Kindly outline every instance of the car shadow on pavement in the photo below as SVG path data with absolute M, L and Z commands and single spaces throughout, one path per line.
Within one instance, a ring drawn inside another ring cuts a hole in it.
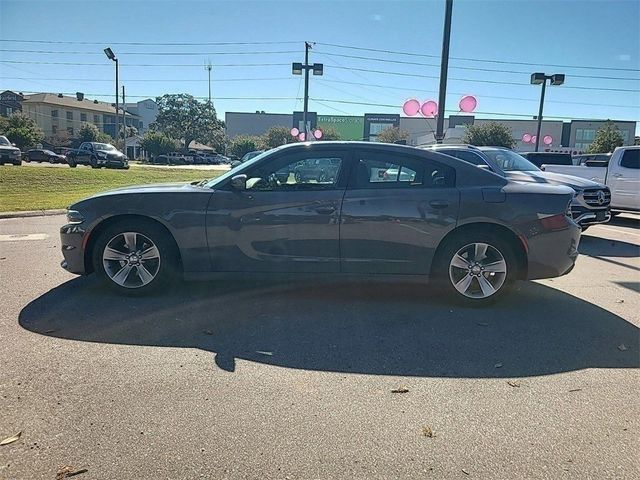
M 211 352 L 217 367 L 234 372 L 237 359 L 297 369 L 379 375 L 480 378 L 537 376 L 589 368 L 639 368 L 639 329 L 615 314 L 563 292 L 537 283 L 521 283 L 509 298 L 489 308 L 477 309 L 454 306 L 430 294 L 420 285 L 379 283 L 288 284 L 232 283 L 185 283 L 154 297 L 123 297 L 100 288 L 93 277 L 74 279 L 50 291 L 28 304 L 20 313 L 19 322 L 23 328 L 38 334 L 79 341 L 165 347 L 189 347 Z
M 627 242 L 599 237 L 590 234 L 590 231 L 580 237 L 579 250 L 580 254 L 587 255 L 593 257 L 640 257 L 640 245 Z

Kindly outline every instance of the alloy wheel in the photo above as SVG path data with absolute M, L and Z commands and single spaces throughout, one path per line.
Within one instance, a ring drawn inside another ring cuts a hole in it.
M 461 294 L 468 298 L 477 299 L 487 298 L 493 295 L 504 285 L 507 275 L 507 264 L 505 258 L 499 250 L 486 243 L 471 243 L 460 248 L 452 257 L 449 267 L 449 277 L 455 289 Z
M 141 233 L 133 232 L 122 232 L 113 237 L 105 246 L 102 257 L 104 271 L 113 282 L 122 287 L 135 289 L 145 286 L 154 280 L 158 274 L 161 262 L 160 251 L 151 239 Z

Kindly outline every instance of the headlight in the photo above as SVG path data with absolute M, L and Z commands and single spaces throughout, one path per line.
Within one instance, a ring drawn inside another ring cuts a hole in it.
M 71 224 L 79 224 L 83 222 L 85 220 L 81 213 L 77 211 L 73 210 L 67 210 L 67 215 L 66 213 L 68 223 Z
M 20 150 L 15 150 L 11 152 L 13 153 L 12 154 L 15 156 L 20 156 L 21 154 Z

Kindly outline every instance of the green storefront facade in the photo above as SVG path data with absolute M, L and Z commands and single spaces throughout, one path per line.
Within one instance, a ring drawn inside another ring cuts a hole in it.
M 351 116 L 319 115 L 317 117 L 317 127 L 321 129 L 327 127 L 332 127 L 339 133 L 342 140 L 362 140 L 364 133 L 364 117 Z

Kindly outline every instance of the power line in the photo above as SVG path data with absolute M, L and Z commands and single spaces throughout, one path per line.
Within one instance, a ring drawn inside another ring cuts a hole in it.
M 141 42 L 115 42 L 111 41 L 97 42 L 75 41 L 45 40 L 30 40 L 8 39 L 0 39 L 0 42 L 25 43 L 38 44 L 58 44 L 81 45 L 133 45 L 140 46 L 144 45 L 149 46 L 215 46 L 248 45 L 274 45 L 297 44 L 302 41 L 277 41 L 255 42 L 205 42 L 185 43 Z
M 117 55 L 133 55 L 156 56 L 190 56 L 195 55 L 199 56 L 218 55 L 257 55 L 280 54 L 285 54 L 298 53 L 298 50 L 284 50 L 282 51 L 265 51 L 243 52 L 133 52 L 119 51 Z M 102 56 L 105 54 L 101 52 L 73 51 L 62 51 L 40 50 L 6 49 L 0 49 L 0 52 L 13 53 L 57 54 L 82 55 L 93 55 Z
M 335 83 L 358 86 L 364 86 L 410 92 L 415 96 L 421 93 L 429 92 L 430 93 L 437 93 L 437 90 L 425 90 L 421 87 L 414 88 L 391 86 L 393 85 L 384 85 L 336 80 L 329 76 L 330 82 Z M 577 102 L 554 100 L 546 100 L 545 103 L 575 104 L 576 105 L 595 106 L 625 108 L 637 109 L 638 107 L 634 105 L 621 105 L 601 104 L 589 102 Z M 519 97 L 498 96 L 488 95 L 477 95 L 481 98 L 488 98 L 534 102 L 539 102 L 539 99 L 530 99 Z M 467 95 L 469 92 L 447 92 L 451 95 Z M 322 84 L 326 84 L 327 80 L 319 80 Z
M 358 105 L 391 108 L 398 108 L 398 105 L 364 102 L 359 102 L 344 100 L 322 99 L 309 98 L 315 101 L 342 104 Z M 484 115 L 507 116 L 512 116 L 532 118 L 532 115 L 528 114 L 507 113 L 499 112 L 493 112 L 473 111 L 474 115 Z M 548 115 L 544 118 L 551 118 L 573 120 L 583 120 L 571 117 Z M 447 109 L 446 112 L 451 113 L 460 113 L 456 110 Z M 593 120 L 591 119 L 583 119 L 586 120 Z
M 533 66 L 545 66 L 563 68 L 570 68 L 594 70 L 606 70 L 627 71 L 638 72 L 640 69 L 614 67 L 610 67 L 578 65 L 565 65 L 525 62 L 483 59 L 463 57 L 453 57 L 452 55 L 451 59 L 476 62 L 488 63 L 507 64 Z M 378 49 L 363 47 L 359 47 L 328 43 L 319 42 L 316 44 L 332 47 L 373 52 L 429 58 L 439 58 L 439 55 L 424 54 L 409 52 L 405 52 L 390 50 Z
M 291 77 L 271 77 L 255 78 L 235 78 L 215 79 L 211 81 L 215 83 L 224 82 L 257 81 L 272 81 L 291 80 Z M 38 76 L 38 80 L 53 81 L 80 82 L 96 82 L 113 83 L 113 80 L 109 79 L 74 78 L 47 78 Z M 151 82 L 202 82 L 202 79 L 160 79 L 156 78 L 150 79 L 138 79 L 140 78 L 127 80 L 127 83 L 136 82 L 142 82 L 146 83 Z M 0 77 L 0 80 L 31 80 L 30 78 L 24 77 Z
M 316 53 L 329 57 L 339 57 L 364 60 L 388 63 L 409 65 L 433 67 L 439 67 L 439 64 L 432 64 L 420 62 L 415 62 L 399 60 L 384 59 L 372 57 L 321 52 Z M 530 75 L 531 72 L 497 69 L 475 67 L 455 66 L 449 66 L 450 69 L 454 69 L 489 72 L 494 72 L 512 74 L 521 74 Z M 640 82 L 640 78 L 615 77 L 607 76 L 584 75 L 576 74 L 570 74 L 571 78 L 584 78 L 593 79 L 616 80 Z
M 350 67 L 342 67 L 335 65 L 330 65 L 332 68 L 355 71 L 359 71 L 371 73 L 408 77 L 423 78 L 438 79 L 438 76 L 408 73 L 404 72 L 398 72 Z M 516 82 L 498 81 L 478 79 L 461 78 L 449 77 L 450 80 L 479 83 L 486 83 L 502 85 L 506 85 L 529 86 L 529 83 Z M 569 86 L 563 85 L 563 88 L 586 90 L 609 91 L 627 92 L 638 93 L 640 90 L 599 87 Z
M 30 61 L 0 60 L 0 63 L 17 64 L 57 65 L 78 66 L 93 66 L 112 67 L 111 64 L 103 63 L 70 62 L 52 62 Z M 220 64 L 216 63 L 216 67 L 253 67 L 276 66 L 286 66 L 291 65 L 288 63 L 254 63 L 232 64 Z M 197 67 L 202 68 L 202 64 L 127 64 L 124 65 L 127 67 Z

